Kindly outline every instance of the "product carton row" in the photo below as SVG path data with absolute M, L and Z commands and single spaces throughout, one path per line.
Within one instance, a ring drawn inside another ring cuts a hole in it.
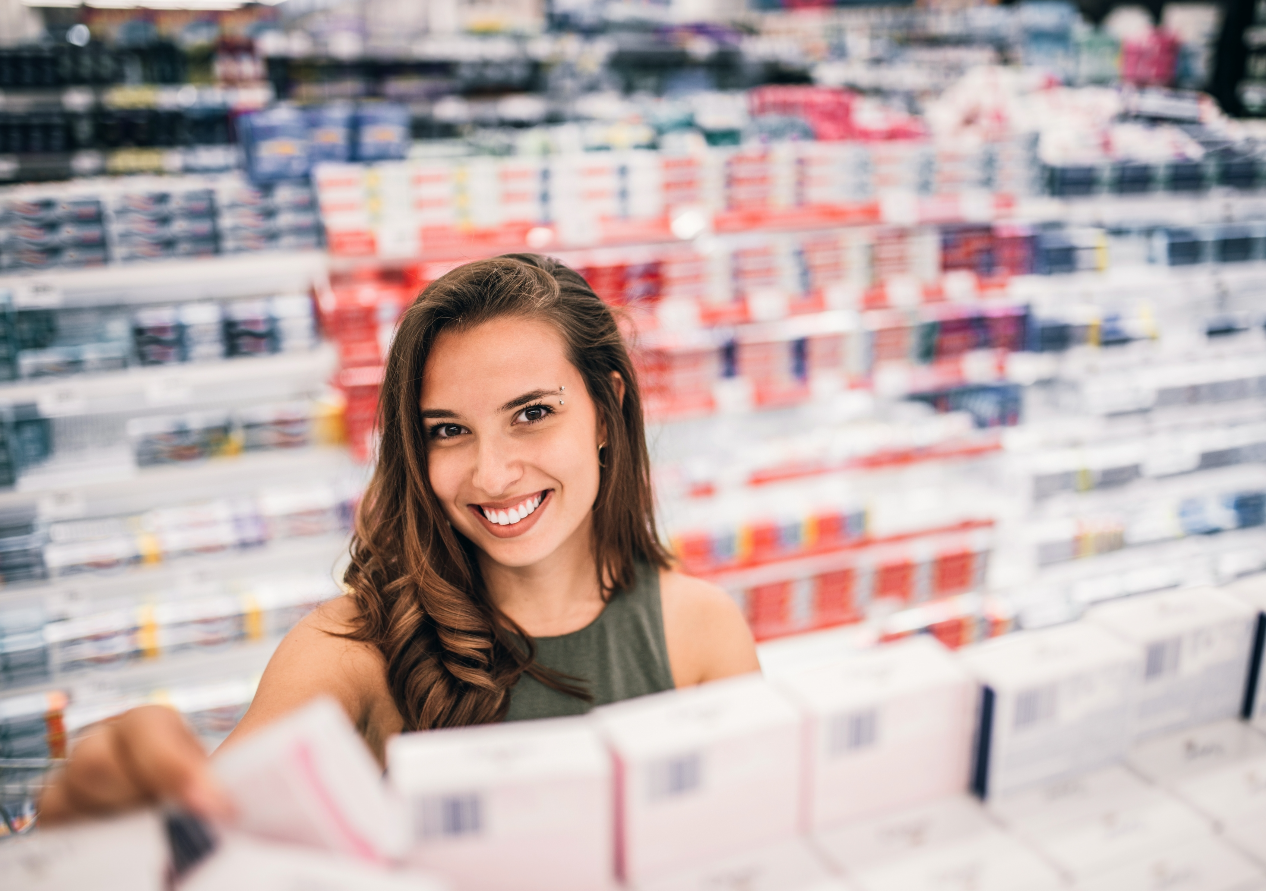
M 851 653 L 821 637 L 782 654 L 767 677 L 752 675 L 601 707 L 584 717 L 400 735 L 386 745 L 387 781 L 336 704 L 320 700 L 217 756 L 212 764 L 240 812 L 235 832 L 437 875 L 457 889 L 593 889 L 625 887 L 654 891 L 738 886 L 766 891 L 919 891 L 937 889 L 1142 889 L 1162 887 L 1198 891 L 1245 891 L 1266 887 L 1266 847 L 1253 827 L 1266 821 L 1260 776 L 1266 769 L 1266 739 L 1257 687 L 1266 623 L 1266 585 L 1259 578 L 1237 590 L 1192 589 L 1113 603 L 1070 625 L 1012 636 L 952 655 L 927 637 Z M 218 869 L 237 843 L 232 836 L 190 879 Z M 52 831 L 27 846 L 54 843 Z

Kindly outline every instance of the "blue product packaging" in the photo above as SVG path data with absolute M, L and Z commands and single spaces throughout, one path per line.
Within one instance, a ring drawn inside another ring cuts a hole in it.
M 406 157 L 411 143 L 411 121 L 408 107 L 395 103 L 374 103 L 361 105 L 356 112 L 356 160 L 364 161 L 402 159 Z
M 352 139 L 355 120 L 355 114 L 352 106 L 345 104 L 332 104 L 306 109 L 306 115 L 309 133 L 310 157 L 313 164 L 324 161 L 345 162 L 351 159 Z
M 259 183 L 270 182 L 306 177 L 310 166 L 310 150 L 306 120 L 302 112 L 295 108 L 280 106 L 243 115 L 239 121 L 239 132 L 245 155 L 248 174 L 253 181 Z

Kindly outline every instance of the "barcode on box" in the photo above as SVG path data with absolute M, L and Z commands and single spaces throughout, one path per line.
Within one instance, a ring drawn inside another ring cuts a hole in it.
M 477 835 L 482 830 L 482 808 L 480 796 L 476 794 L 425 796 L 416 803 L 414 817 L 419 838 L 428 839 Z
M 1053 685 L 1046 686 L 1022 691 L 1017 694 L 1014 727 L 1018 730 L 1047 722 L 1055 718 L 1057 710 L 1057 688 Z
M 829 754 L 833 756 L 847 753 L 872 746 L 876 743 L 878 732 L 878 715 L 876 710 L 872 709 L 861 712 L 840 714 L 833 717 L 827 728 L 827 749 Z
M 661 760 L 649 765 L 649 794 L 652 801 L 683 795 L 698 789 L 701 785 L 702 773 L 702 759 L 698 752 Z
M 1180 664 L 1181 650 L 1181 639 L 1176 637 L 1148 645 L 1146 651 L 1145 680 L 1150 681 L 1177 673 Z

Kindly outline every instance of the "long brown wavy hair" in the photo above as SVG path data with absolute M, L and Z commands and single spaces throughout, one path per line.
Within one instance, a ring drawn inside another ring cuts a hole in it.
M 532 639 L 490 602 L 479 568 L 475 546 L 451 526 L 429 482 L 425 430 L 419 399 L 425 363 L 440 332 L 467 330 L 491 319 L 508 316 L 542 320 L 554 325 L 566 343 L 570 362 L 580 372 L 608 436 L 598 490 L 591 514 L 593 553 L 604 600 L 617 595 L 633 583 L 638 564 L 665 569 L 670 562 L 656 530 L 640 396 L 634 369 L 613 314 L 578 273 L 557 261 L 531 254 L 513 254 L 463 265 L 431 283 L 403 314 L 387 359 L 379 403 L 380 448 L 376 467 L 357 513 L 345 583 L 359 613 L 349 637 L 374 644 L 385 656 L 389 687 L 407 730 L 489 723 L 503 719 L 509 706 L 509 691 L 524 673 L 567 694 L 588 698 L 582 682 L 537 664 Z M 611 375 L 616 371 L 624 381 L 623 399 Z

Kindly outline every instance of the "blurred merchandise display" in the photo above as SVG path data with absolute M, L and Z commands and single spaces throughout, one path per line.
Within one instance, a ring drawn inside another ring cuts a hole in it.
M 1197 773 L 1178 777 L 1156 753 L 1172 732 L 1231 739 L 1235 696 L 1261 697 L 1238 672 L 1258 609 L 1178 610 L 1194 586 L 1216 605 L 1261 583 L 1266 547 L 1266 128 L 1245 117 L 1264 71 L 1245 71 L 1243 109 L 1220 109 L 1209 96 L 1220 7 L 1169 3 L 1155 22 L 1123 12 L 1091 25 L 1068 3 L 856 7 L 835 1 L 456 3 L 253 4 L 230 12 L 85 8 L 50 13 L 49 40 L 0 50 L 0 267 L 0 759 L 64 756 L 66 734 L 141 702 L 175 704 L 211 745 L 235 726 L 278 639 L 315 605 L 336 596 L 352 516 L 375 451 L 378 390 L 396 322 L 421 289 L 462 262 L 512 251 L 544 252 L 574 267 L 620 315 L 640 377 L 661 531 L 683 570 L 717 584 L 737 602 L 759 642 L 769 684 L 708 700 L 718 715 L 764 722 L 766 811 L 741 828 L 742 790 L 692 813 L 717 858 L 694 863 L 663 815 L 725 757 L 729 731 L 696 728 L 688 757 L 649 756 L 642 742 L 665 730 L 633 703 L 604 730 L 641 792 L 622 798 L 624 826 L 646 828 L 623 850 L 622 875 L 644 889 L 708 888 L 751 873 L 754 888 L 834 887 L 833 871 L 863 890 L 933 887 L 931 875 L 994 876 L 980 887 L 1144 887 L 1128 870 L 1184 876 L 1233 843 L 1261 859 L 1262 811 L 1232 817 Z M 450 843 L 489 844 L 487 864 L 515 862 L 486 838 L 462 835 L 470 803 L 397 766 L 430 755 L 425 740 L 391 752 L 392 783 L 416 805 L 420 834 L 408 861 L 419 868 L 451 868 Z M 576 830 L 614 838 L 606 746 L 575 726 L 554 739 L 521 739 L 526 762 L 574 752 L 564 787 L 606 809 Z M 1152 841 L 1123 854 L 1107 831 L 1119 801 Z M 885 733 L 891 705 L 924 708 L 904 750 Z M 1221 642 L 1205 662 L 1176 668 L 1182 635 Z M 614 858 L 593 850 L 578 888 L 606 887 Z M 477 776 L 495 743 L 445 753 Z M 985 689 L 980 724 L 943 707 Z M 1044 790 L 1077 776 L 1070 805 L 1044 804 Z M 813 673 L 803 663 L 847 651 L 852 665 Z M 1164 686 L 1146 699 L 1121 681 L 1130 671 Z M 811 820 L 816 852 L 795 835 L 798 818 Z M 1105 714 L 1149 725 L 1136 736 Z M 796 803 L 797 776 L 817 791 Z

